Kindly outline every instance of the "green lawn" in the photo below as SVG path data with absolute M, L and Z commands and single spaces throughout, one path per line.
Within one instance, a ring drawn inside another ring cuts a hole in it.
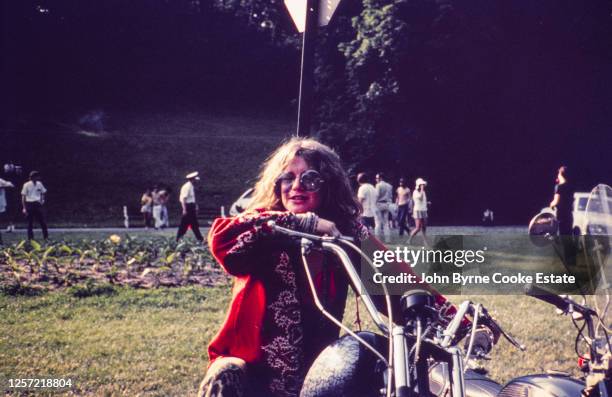
M 43 292 L 36 296 L 22 296 L 0 295 L 0 376 L 25 377 L 71 377 L 74 381 L 72 395 L 140 395 L 155 396 L 194 395 L 207 365 L 206 347 L 223 320 L 230 296 L 230 286 L 222 277 L 208 286 L 187 286 L 174 288 L 136 289 L 99 283 L 93 289 L 76 286 Z M 529 297 L 515 295 L 487 296 L 448 296 L 456 305 L 466 298 L 483 303 L 505 328 L 527 346 L 527 352 L 520 352 L 502 339 L 492 353 L 493 360 L 484 363 L 493 378 L 502 382 L 517 376 L 553 369 L 577 373 L 576 356 L 573 349 L 576 332 L 569 318 L 557 316 L 553 307 Z M 115 246 L 107 242 L 108 232 L 94 231 L 57 235 L 58 239 L 73 240 L 69 245 L 97 247 L 101 250 L 117 250 L 117 266 L 124 269 L 138 265 L 125 263 L 145 250 L 165 253 L 145 266 L 165 267 L 163 260 L 174 248 L 164 237 L 172 232 L 162 232 L 158 238 L 151 239 L 152 233 L 130 232 L 131 240 L 121 233 L 122 241 Z M 216 266 L 208 252 L 189 244 L 182 249 L 195 249 L 194 253 L 174 260 L 177 267 L 189 260 L 202 262 L 199 268 L 213 270 Z M 87 270 L 87 259 L 82 266 L 66 255 L 56 257 L 60 268 Z M 345 324 L 352 325 L 355 319 L 355 299 L 350 297 L 345 315 Z M 31 267 L 21 262 L 20 270 L 24 275 Z M 526 260 L 509 255 L 504 261 Z M 361 319 L 368 317 L 361 304 Z M 371 323 L 365 322 L 365 329 L 371 329 Z M 95 243 L 91 239 L 105 240 Z
M 154 396 L 193 395 L 207 363 L 205 347 L 222 322 L 230 293 L 229 286 L 203 288 L 191 287 L 173 289 L 137 290 L 123 288 L 97 296 L 77 298 L 66 292 L 56 292 L 36 297 L 18 297 L 0 296 L 0 374 L 23 377 L 41 376 L 70 377 L 74 379 L 73 395 L 147 395 Z M 503 381 L 515 376 L 552 369 L 576 372 L 575 357 L 573 350 L 574 330 L 569 319 L 557 316 L 550 306 L 526 297 L 516 296 L 471 297 L 486 304 L 506 328 L 527 345 L 528 351 L 520 352 L 502 340 L 492 354 L 493 360 L 485 364 L 493 378 Z M 351 324 L 354 320 L 354 300 L 350 299 L 344 323 Z M 456 297 L 457 303 L 466 297 Z
M 71 391 L 76 395 L 120 395 L 181 396 L 194 394 L 207 364 L 205 347 L 216 331 L 223 318 L 230 294 L 229 287 L 188 288 L 147 290 L 119 289 L 113 294 L 81 298 L 76 298 L 65 292 L 57 292 L 33 298 L 0 296 L 0 374 L 16 377 L 32 377 L 39 376 L 72 378 L 74 386 Z

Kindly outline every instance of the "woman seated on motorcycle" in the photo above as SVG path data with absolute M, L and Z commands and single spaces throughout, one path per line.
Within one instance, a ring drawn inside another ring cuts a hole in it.
M 323 316 L 315 306 L 304 271 L 299 246 L 286 237 L 271 232 L 265 223 L 270 220 L 283 227 L 314 234 L 336 236 L 341 234 L 351 236 L 360 242 L 370 237 L 367 229 L 358 222 L 360 207 L 351 189 L 348 178 L 337 155 L 333 150 L 313 139 L 293 138 L 278 148 L 265 163 L 256 186 L 252 202 L 244 213 L 234 218 L 219 218 L 213 223 L 208 238 L 211 251 L 215 258 L 227 272 L 235 277 L 232 301 L 225 322 L 208 347 L 210 365 L 199 392 L 199 396 L 298 396 L 306 373 L 319 353 L 339 336 L 339 328 Z M 349 282 L 338 261 L 331 255 L 313 251 L 308 258 L 316 289 L 329 312 L 339 319 L 343 316 Z

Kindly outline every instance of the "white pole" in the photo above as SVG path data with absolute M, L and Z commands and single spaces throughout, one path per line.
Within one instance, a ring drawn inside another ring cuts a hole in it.
M 124 205 L 123 207 L 124 225 L 124 226 L 126 229 L 129 228 L 129 218 L 128 213 L 127 206 Z

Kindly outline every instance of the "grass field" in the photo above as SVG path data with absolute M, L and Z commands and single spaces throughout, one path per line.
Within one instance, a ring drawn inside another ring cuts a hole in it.
M 119 285 L 99 284 L 94 288 L 71 287 L 42 291 L 38 296 L 0 295 L 0 377 L 71 377 L 74 386 L 66 395 L 86 395 L 165 396 L 194 395 L 207 365 L 206 347 L 223 320 L 230 296 L 230 284 L 220 279 L 216 283 L 206 286 L 194 285 L 172 288 L 135 289 Z M 492 360 L 484 363 L 492 378 L 502 382 L 517 376 L 554 369 L 577 374 L 574 340 L 576 332 L 569 318 L 558 316 L 551 306 L 529 297 L 516 295 L 489 296 L 448 296 L 456 304 L 466 299 L 483 303 L 505 328 L 527 346 L 527 351 L 521 352 L 502 339 L 492 353 Z M 124 236 L 116 249 L 122 254 L 115 258 L 121 262 L 138 253 L 152 234 L 137 232 L 129 239 Z M 94 231 L 87 233 L 66 233 L 55 236 L 69 243 L 78 237 L 86 240 L 107 238 L 107 232 Z M 350 298 L 343 321 L 351 327 L 356 317 L 355 300 Z M 169 248 L 165 234 L 172 236 L 169 230 L 153 237 L 165 251 Z M 83 268 L 71 261 L 63 261 L 61 255 L 56 262 L 68 268 Z M 205 260 L 204 269 L 212 259 L 206 251 L 200 256 Z M 99 247 L 113 248 L 107 243 L 97 243 Z M 361 319 L 368 317 L 361 306 Z M 21 271 L 26 272 L 29 265 L 22 264 Z M 366 321 L 364 328 L 372 329 L 371 323 Z M 143 266 L 162 266 L 156 263 Z
M 207 363 L 205 347 L 218 328 L 223 318 L 230 292 L 228 287 L 200 288 L 186 288 L 147 290 L 119 289 L 96 296 L 77 298 L 66 292 L 57 292 L 37 297 L 16 297 L 0 296 L 0 310 L 3 314 L 0 320 L 0 374 L 19 377 L 51 376 L 74 378 L 73 395 L 134 395 L 165 396 L 194 395 Z M 503 381 L 515 376 L 553 369 L 576 372 L 575 357 L 573 350 L 574 330 L 569 319 L 557 316 L 550 306 L 522 296 L 473 297 L 485 304 L 509 330 L 527 346 L 527 352 L 519 352 L 503 340 L 492 353 L 493 360 L 485 364 L 493 378 Z M 354 320 L 354 300 L 350 300 L 345 320 L 348 325 Z
M 66 292 L 58 292 L 34 298 L 0 296 L 0 310 L 3 314 L 0 323 L 0 374 L 16 377 L 71 377 L 75 386 L 71 391 L 73 395 L 142 395 L 161 396 L 193 394 L 206 366 L 205 347 L 222 321 L 230 292 L 228 288 L 191 288 L 146 290 L 121 289 L 108 291 L 99 296 L 77 298 Z

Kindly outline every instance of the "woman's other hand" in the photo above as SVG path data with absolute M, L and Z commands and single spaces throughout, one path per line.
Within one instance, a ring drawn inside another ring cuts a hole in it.
M 341 234 L 337 228 L 334 222 L 321 218 L 319 218 L 315 231 L 319 234 L 324 235 L 335 237 L 339 237 Z

